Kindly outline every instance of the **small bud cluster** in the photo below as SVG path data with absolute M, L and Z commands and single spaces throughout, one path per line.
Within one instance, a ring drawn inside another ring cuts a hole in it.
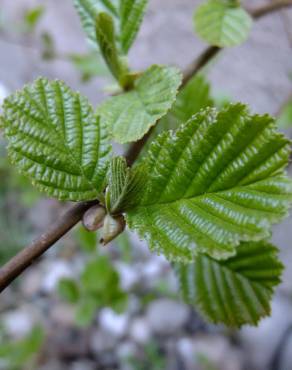
M 86 211 L 83 217 L 82 223 L 86 230 L 91 231 L 95 231 L 101 228 L 101 237 L 100 242 L 104 245 L 108 244 L 111 241 L 124 231 L 126 225 L 125 220 L 123 215 L 114 216 L 107 214 L 106 210 L 103 206 L 99 205 L 95 205 Z

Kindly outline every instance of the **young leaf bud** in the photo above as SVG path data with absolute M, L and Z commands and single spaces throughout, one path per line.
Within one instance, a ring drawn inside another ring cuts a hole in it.
M 124 231 L 126 225 L 124 217 L 122 215 L 116 216 L 114 217 L 110 215 L 106 215 L 105 220 L 104 218 L 104 223 L 101 236 L 100 242 L 104 245 L 108 244 L 108 243 L 114 239 L 121 233 Z
M 82 223 L 86 230 L 91 231 L 95 231 L 102 227 L 104 222 L 104 220 L 106 213 L 105 208 L 99 205 L 95 205 L 87 210 L 84 215 L 82 221 Z

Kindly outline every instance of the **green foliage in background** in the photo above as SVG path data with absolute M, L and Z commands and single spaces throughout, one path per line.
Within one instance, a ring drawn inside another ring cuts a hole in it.
M 94 76 L 108 76 L 108 72 L 107 68 L 104 63 L 100 59 L 100 55 L 95 51 L 85 54 L 70 54 L 69 57 L 73 64 L 76 68 L 81 74 L 81 78 L 83 82 L 87 82 L 91 80 Z
M 78 280 L 64 278 L 59 281 L 58 290 L 60 296 L 68 302 L 76 305 L 76 323 L 82 326 L 86 326 L 90 324 L 94 318 L 98 309 L 109 306 L 118 312 L 123 312 L 127 305 L 128 295 L 121 289 L 120 284 L 119 276 L 117 272 L 114 268 L 108 257 L 104 255 L 97 256 L 92 254 L 89 262 L 87 262 Z
M 45 10 L 44 6 L 40 5 L 26 11 L 24 15 L 24 19 L 25 29 L 27 32 L 33 32 L 44 14 Z
M 280 128 L 288 128 L 292 126 L 292 100 L 290 101 L 288 101 L 282 108 L 277 121 Z
M 240 7 L 239 1 L 235 0 L 208 0 L 200 5 L 196 11 L 194 17 L 195 30 L 200 37 L 209 44 L 220 47 L 227 47 L 239 45 L 247 39 L 252 25 L 252 20 L 249 14 L 244 9 Z
M 22 370 L 25 368 L 32 370 L 37 369 L 34 363 L 34 359 L 35 355 L 39 352 L 43 344 L 44 340 L 44 334 L 43 329 L 39 327 L 35 327 L 27 336 L 20 340 L 16 341 L 12 341 L 8 339 L 3 330 L 0 330 L 0 370 Z
M 147 369 L 156 370 L 166 369 L 167 363 L 166 357 L 160 350 L 156 342 L 153 341 L 148 343 L 144 346 L 143 351 L 144 357 L 142 362 L 141 359 L 134 356 L 130 356 L 122 361 L 129 366 L 133 370 L 149 370 Z

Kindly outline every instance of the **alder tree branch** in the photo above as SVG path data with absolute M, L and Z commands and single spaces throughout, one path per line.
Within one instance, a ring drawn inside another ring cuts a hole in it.
M 254 19 L 258 19 L 268 14 L 278 11 L 287 7 L 288 7 L 292 6 L 292 1 L 290 0 L 276 0 L 265 5 L 254 9 L 248 10 L 250 14 Z
M 67 211 L 51 226 L 41 235 L 4 265 L 0 270 L 0 293 L 10 285 L 12 281 L 16 278 L 37 259 L 60 239 L 79 222 L 86 211 L 98 201 L 91 201 L 89 202 L 80 202 L 73 206 Z M 219 53 L 221 49 L 217 47 L 209 47 L 187 68 L 183 76 L 183 81 L 180 88 L 184 87 L 190 79 L 194 76 L 213 58 Z M 249 11 L 253 18 L 257 19 L 268 14 L 292 5 L 292 0 L 280 0 Z M 133 164 L 139 155 L 144 146 L 151 135 L 151 129 L 144 137 L 130 146 L 126 154 L 126 158 L 129 165 Z
M 34 240 L 31 244 L 22 250 L 2 267 L 0 271 L 0 293 L 17 277 L 39 257 L 56 242 L 79 222 L 86 210 L 95 205 L 98 201 L 91 201 L 89 202 L 81 202 L 70 208 L 38 238 Z

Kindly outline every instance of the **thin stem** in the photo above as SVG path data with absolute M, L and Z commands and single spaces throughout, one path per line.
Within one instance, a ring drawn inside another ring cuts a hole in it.
M 48 249 L 79 222 L 85 212 L 98 202 L 94 201 L 92 202 L 81 202 L 73 206 L 66 212 L 52 225 L 38 238 L 33 241 L 29 246 L 25 248 L 15 256 L 0 269 L 0 293 L 17 277 Z
M 0 293 L 16 278 L 39 257 L 44 253 L 81 220 L 84 213 L 93 205 L 98 202 L 94 201 L 92 202 L 82 202 L 75 205 L 70 209 L 38 238 L 14 257 L 0 269 Z M 221 49 L 213 47 L 209 47 L 198 57 L 196 61 L 187 68 L 183 78 L 183 82 L 181 88 L 190 80 L 190 78 L 197 74 L 199 70 L 207 64 Z M 292 5 L 292 0 L 280 0 L 275 2 L 250 11 L 250 14 L 256 19 L 275 11 Z M 126 155 L 127 162 L 131 165 L 136 159 L 151 135 L 151 130 L 139 141 L 131 145 Z
M 251 10 L 249 10 L 249 12 L 254 19 L 258 19 L 266 15 L 274 12 L 284 8 L 292 5 L 292 1 L 290 0 L 279 0 L 267 4 L 261 7 Z

